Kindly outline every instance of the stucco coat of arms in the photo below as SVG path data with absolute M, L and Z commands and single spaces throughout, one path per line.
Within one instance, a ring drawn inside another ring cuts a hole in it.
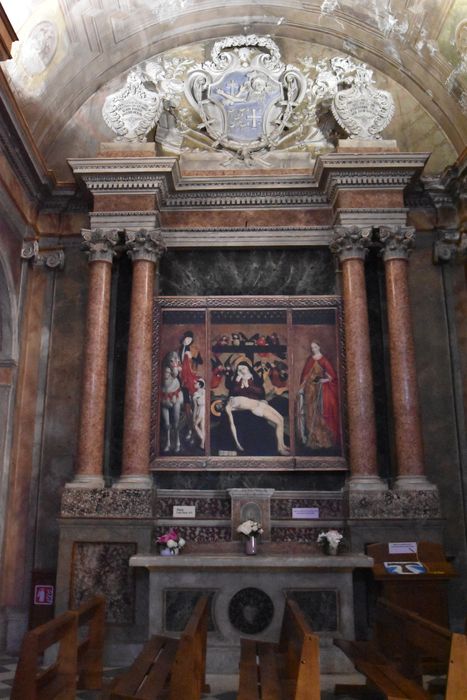
M 226 152 L 230 157 L 248 165 L 255 163 L 269 164 L 266 157 L 273 151 L 306 150 L 317 152 L 333 150 L 336 131 L 340 127 L 352 138 L 375 139 L 389 123 L 394 113 L 394 105 L 391 93 L 375 88 L 372 69 L 347 57 L 339 56 L 317 61 L 309 56 L 299 59 L 303 69 L 283 62 L 279 47 L 270 37 L 253 35 L 225 37 L 213 45 L 210 59 L 200 64 L 189 58 L 163 56 L 151 61 L 146 61 L 130 70 L 125 87 L 106 97 L 102 113 L 106 123 L 117 135 L 115 140 L 132 141 L 145 141 L 157 125 L 155 139 L 169 154 L 190 151 Z
M 302 73 L 294 67 L 283 63 L 277 46 L 269 37 L 239 36 L 227 38 L 215 44 L 212 53 L 213 60 L 205 63 L 201 68 L 188 73 L 185 89 L 187 98 L 202 120 L 202 125 L 215 142 L 242 155 L 275 145 L 287 124 L 294 108 L 298 106 L 304 98 L 306 87 L 306 80 Z

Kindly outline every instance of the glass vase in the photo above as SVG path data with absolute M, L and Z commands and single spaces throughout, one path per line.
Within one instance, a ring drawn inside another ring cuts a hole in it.
M 257 553 L 257 540 L 258 538 L 254 536 L 251 536 L 246 538 L 245 547 L 245 553 L 248 555 L 256 555 Z

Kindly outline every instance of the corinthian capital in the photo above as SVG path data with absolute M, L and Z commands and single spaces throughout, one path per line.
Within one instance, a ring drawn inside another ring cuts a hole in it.
M 410 227 L 400 227 L 383 226 L 379 228 L 379 239 L 383 246 L 382 254 L 384 261 L 392 259 L 403 259 L 408 260 L 412 248 L 415 240 L 415 229 Z
M 161 235 L 160 230 L 156 229 L 140 229 L 137 231 L 127 231 L 125 235 L 126 244 L 128 249 L 128 254 L 132 261 L 144 260 L 157 263 L 166 249 L 166 245 Z
M 372 233 L 372 227 L 365 228 L 355 227 L 345 228 L 347 227 L 336 227 L 334 230 L 334 235 L 330 245 L 331 251 L 338 257 L 341 262 L 352 258 L 365 259 L 371 241 Z
M 81 233 L 84 240 L 83 245 L 83 249 L 88 251 L 89 257 L 89 262 L 102 261 L 111 263 L 116 253 L 115 249 L 119 240 L 119 231 L 115 229 L 106 230 L 102 229 L 91 229 L 93 230 L 82 229 Z

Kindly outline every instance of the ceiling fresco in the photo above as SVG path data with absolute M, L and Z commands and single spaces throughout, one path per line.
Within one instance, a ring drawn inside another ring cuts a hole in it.
M 395 106 L 395 116 L 383 133 L 383 138 L 396 139 L 401 150 L 434 152 L 428 166 L 430 172 L 439 172 L 456 158 L 467 142 L 467 0 L 345 0 L 244 2 L 235 0 L 223 3 L 210 0 L 24 0 L 3 0 L 2 4 L 19 38 L 12 50 L 13 58 L 3 64 L 9 83 L 43 157 L 60 182 L 72 179 L 66 158 L 95 156 L 101 144 L 117 138 L 101 113 L 107 97 L 124 88 L 129 73 L 151 64 L 161 66 L 181 62 L 189 70 L 208 60 L 215 42 L 226 36 L 251 34 L 274 39 L 285 62 L 304 72 L 333 57 L 350 57 L 354 62 L 368 65 L 377 88 L 391 92 Z M 169 155 L 209 152 L 210 147 L 199 130 L 196 141 L 196 105 L 185 98 L 178 104 L 194 134 L 174 139 L 177 146 L 162 137 L 164 118 L 159 123 L 158 153 Z M 303 133 L 280 145 L 281 150 L 308 153 L 310 158 L 334 148 L 330 139 L 303 139 Z

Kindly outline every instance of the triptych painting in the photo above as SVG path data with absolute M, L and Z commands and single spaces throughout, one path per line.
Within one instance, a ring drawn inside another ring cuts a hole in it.
M 153 467 L 159 469 L 248 469 L 346 469 L 343 447 L 342 403 L 343 399 L 343 362 L 340 299 L 328 297 L 277 297 L 159 298 L 157 303 L 154 363 L 154 414 Z

